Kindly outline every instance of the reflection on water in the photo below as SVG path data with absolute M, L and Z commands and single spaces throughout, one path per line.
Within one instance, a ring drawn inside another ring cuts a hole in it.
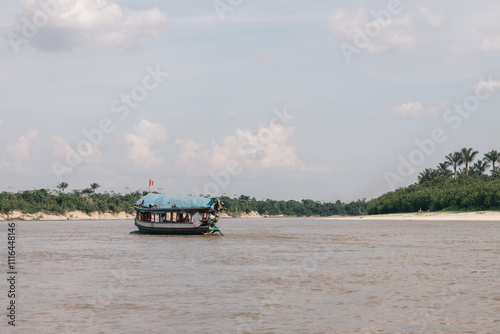
M 16 333 L 422 333 L 494 333 L 500 328 L 500 222 L 401 222 L 335 221 L 308 219 L 228 219 L 218 222 L 225 236 L 162 236 L 130 234 L 135 229 L 132 221 L 34 222 L 17 222 L 18 266 L 18 308 Z M 6 223 L 2 223 L 2 239 L 6 240 Z

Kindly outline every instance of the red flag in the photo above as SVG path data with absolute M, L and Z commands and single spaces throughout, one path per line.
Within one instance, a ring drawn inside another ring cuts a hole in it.
M 153 187 L 154 185 L 154 181 L 152 179 L 151 184 Z
M 153 180 L 149 179 L 149 186 L 151 186 L 152 181 Z

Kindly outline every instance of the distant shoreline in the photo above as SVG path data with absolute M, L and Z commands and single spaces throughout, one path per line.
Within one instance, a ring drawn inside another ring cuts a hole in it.
M 335 220 L 374 220 L 393 221 L 397 220 L 416 221 L 500 221 L 500 211 L 477 211 L 475 212 L 431 212 L 409 213 L 386 214 L 376 215 L 353 216 L 335 217 L 319 217 L 316 219 Z
M 74 211 L 68 212 L 63 215 L 51 213 L 38 212 L 33 214 L 23 213 L 19 210 L 15 210 L 8 215 L 0 214 L 0 221 L 12 220 L 31 221 L 55 221 L 78 220 L 133 220 L 136 216 L 133 214 L 129 214 L 125 212 L 114 213 L 110 212 L 103 213 L 95 212 L 88 214 L 82 211 Z M 255 218 L 278 217 L 285 217 L 283 216 L 271 216 L 259 215 L 257 212 L 253 211 L 247 214 L 243 214 L 237 218 Z M 220 218 L 233 218 L 232 216 L 222 213 Z
M 23 213 L 20 211 L 16 210 L 8 215 L 0 214 L 0 221 L 5 221 L 8 217 L 9 220 L 44 221 L 54 221 L 77 220 L 112 220 L 114 219 L 119 220 L 134 219 L 135 215 L 126 213 L 127 212 L 113 213 L 109 212 L 105 213 L 93 212 L 89 214 L 81 211 L 74 211 L 68 212 L 64 215 L 56 214 L 50 214 L 41 212 L 33 214 L 29 214 Z
M 500 221 L 500 211 L 478 211 L 476 212 L 432 212 L 410 213 L 385 214 L 379 215 L 349 216 L 337 216 L 323 217 L 317 216 L 303 217 L 298 218 L 308 218 L 322 220 L 353 220 L 394 221 L 398 220 L 415 221 Z M 10 220 L 39 221 L 56 221 L 79 220 L 133 220 L 136 216 L 125 212 L 115 213 L 108 212 L 106 213 L 93 212 L 89 214 L 79 211 L 71 211 L 63 215 L 42 213 L 26 214 L 17 210 L 8 215 L 0 214 L 0 221 Z M 295 218 L 290 216 L 278 215 L 280 216 L 266 215 L 261 215 L 254 211 L 247 214 L 243 214 L 238 217 L 233 217 L 225 213 L 221 214 L 221 218 Z

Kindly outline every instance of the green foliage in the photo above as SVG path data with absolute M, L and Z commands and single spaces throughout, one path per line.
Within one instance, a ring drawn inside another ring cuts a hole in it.
M 97 183 L 92 183 L 91 185 L 90 183 L 90 188 L 93 193 L 94 193 L 96 189 L 100 187 L 101 186 Z
M 59 214 L 64 214 L 71 211 L 81 211 L 86 213 L 99 212 L 121 212 L 134 213 L 133 204 L 141 197 L 147 193 L 137 191 L 126 195 L 111 193 L 94 193 L 91 188 L 81 190 L 74 190 L 68 193 L 58 192 L 53 193 L 45 189 L 23 191 L 18 193 L 10 193 L 4 192 L 0 193 L 0 213 L 8 214 L 15 210 L 19 210 L 23 213 L 32 214 L 40 212 Z M 355 215 L 366 214 L 367 203 L 364 199 L 346 204 L 339 201 L 332 203 L 324 203 L 307 199 L 300 201 L 277 201 L 269 199 L 258 201 L 253 197 L 243 195 L 233 198 L 225 196 L 221 197 L 221 201 L 225 204 L 226 211 L 229 215 L 236 216 L 254 211 L 264 215 L 309 216 Z
M 57 186 L 58 190 L 59 188 L 63 193 L 64 191 L 69 185 L 69 184 L 65 182 L 62 182 L 58 184 Z
M 491 163 L 492 169 L 492 174 L 496 172 L 497 171 L 497 167 L 495 164 L 500 162 L 500 154 L 498 151 L 494 150 L 493 150 L 484 155 L 484 159 L 483 157 L 484 162 Z
M 0 213 L 7 214 L 15 210 L 19 210 L 23 213 L 33 214 L 39 212 L 65 214 L 66 212 L 79 210 L 87 213 L 96 212 L 123 212 L 134 213 L 133 204 L 142 196 L 138 191 L 128 194 L 93 193 L 89 193 L 87 189 L 83 190 L 75 190 L 71 193 L 64 193 L 60 192 L 55 194 L 45 189 L 38 190 L 28 190 L 17 193 L 10 193 L 4 192 L 0 193 Z
M 385 194 L 376 199 L 371 200 L 368 204 L 367 213 L 373 214 L 401 213 L 423 211 L 438 211 L 443 210 L 454 211 L 467 210 L 465 211 L 482 210 L 500 210 L 500 178 L 496 172 L 493 176 L 489 177 L 483 174 L 479 175 L 472 174 L 468 177 L 464 174 L 454 180 L 443 176 L 439 176 L 430 181 L 400 189 Z
M 242 196 L 231 198 L 225 195 L 220 198 L 226 207 L 226 211 L 229 215 L 238 216 L 252 212 L 256 212 L 263 215 L 305 216 L 321 216 L 344 215 L 359 215 L 366 214 L 367 203 L 364 199 L 346 204 L 339 201 L 332 203 L 324 203 L 307 199 L 300 201 L 291 200 L 285 201 L 278 201 L 269 199 L 263 200 L 257 200 L 251 196 L 240 195 Z
M 463 148 L 459 151 L 451 153 L 445 157 L 446 161 L 438 165 L 436 169 L 427 168 L 419 174 L 417 184 L 385 194 L 378 198 L 370 201 L 368 205 L 368 214 L 402 213 L 407 212 L 449 210 L 500 210 L 500 172 L 495 164 L 499 162 L 500 154 L 495 150 L 486 153 L 483 158 L 474 163 L 474 159 L 479 152 L 469 148 Z M 486 174 L 491 167 L 491 176 Z M 461 165 L 465 166 L 459 169 Z M 449 166 L 453 171 L 449 170 Z

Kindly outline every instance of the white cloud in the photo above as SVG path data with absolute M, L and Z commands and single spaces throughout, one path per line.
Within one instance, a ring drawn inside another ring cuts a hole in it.
M 429 26 L 433 27 L 437 27 L 441 26 L 443 19 L 443 15 L 439 14 L 433 13 L 431 9 L 427 7 L 421 7 L 420 6 L 419 11 L 421 15 Z
M 30 44 L 45 51 L 78 50 L 93 46 L 106 49 L 119 50 L 128 50 L 140 47 L 150 39 L 158 36 L 166 26 L 166 14 L 155 8 L 144 11 L 135 11 L 124 8 L 117 4 L 106 0 L 67 0 L 47 1 L 52 5 L 48 7 L 42 6 L 42 2 L 34 0 L 22 0 L 22 11 L 23 15 L 19 17 L 14 30 L 18 35 L 28 38 Z M 41 26 L 34 36 L 27 37 L 23 30 L 26 25 L 26 19 L 32 23 L 36 21 L 35 17 L 47 17 L 46 23 Z
M 482 41 L 480 45 L 480 49 L 485 52 L 500 52 L 500 37 L 496 36 L 495 37 L 491 37 L 491 40 L 489 37 L 485 37 Z
M 397 50 L 411 50 L 417 44 L 417 35 L 411 19 L 409 15 L 401 14 L 393 14 L 389 20 L 381 17 L 377 18 L 372 14 L 369 14 L 364 8 L 360 7 L 355 13 L 340 9 L 331 14 L 328 19 L 328 26 L 331 32 L 336 36 L 340 38 L 342 42 L 347 43 L 357 48 L 362 49 L 369 53 L 379 53 Z
M 261 126 L 255 131 L 237 129 L 235 135 L 225 137 L 221 144 L 211 143 L 210 147 L 206 147 L 191 140 L 184 139 L 175 141 L 176 151 L 176 162 L 186 170 L 198 172 L 217 172 L 226 170 L 232 163 L 237 162 L 238 168 L 244 168 L 250 170 L 279 168 L 283 170 L 303 172 L 322 172 L 327 170 L 326 166 L 318 165 L 307 166 L 298 158 L 293 147 L 287 142 L 293 134 L 294 128 L 290 126 L 270 125 L 269 127 Z
M 26 134 L 18 137 L 16 143 L 7 146 L 7 150 L 6 151 L 7 155 L 5 159 L 4 165 L 7 167 L 12 167 L 16 172 L 25 170 L 23 163 L 31 158 L 31 144 L 38 136 L 38 131 L 36 127 L 32 127 L 27 130 Z
M 153 170 L 161 168 L 166 159 L 161 156 L 158 150 L 154 149 L 155 144 L 165 141 L 166 137 L 166 132 L 162 125 L 150 122 L 146 120 L 141 120 L 138 125 L 134 127 L 134 133 L 126 134 L 125 139 L 130 145 L 128 157 L 133 168 L 138 168 L 146 170 Z
M 203 152 L 200 145 L 194 141 L 189 139 L 177 139 L 174 143 L 176 150 L 175 163 L 176 167 L 180 169 L 184 169 L 189 172 L 198 171 L 198 167 L 203 166 L 203 162 L 207 156 Z
M 486 37 L 462 38 L 461 42 L 456 42 L 452 44 L 449 48 L 452 52 L 458 55 L 463 56 L 474 56 L 482 54 L 496 54 L 500 53 L 500 37 L 494 36 L 488 36 Z M 455 39 L 457 40 L 460 38 L 455 36 Z
M 490 91 L 488 92 L 500 91 L 500 80 L 493 80 L 491 76 L 488 80 L 482 80 L 474 84 L 472 88 L 474 92 L 483 92 L 483 90 Z
M 422 104 L 419 102 L 408 102 L 392 108 L 385 112 L 381 114 L 382 118 L 390 119 L 397 118 L 419 118 L 424 110 Z
M 500 3 L 491 1 L 486 8 L 485 6 L 478 6 L 472 2 L 467 5 L 454 8 L 455 14 L 448 13 L 449 17 L 446 21 L 443 32 L 443 38 L 439 39 L 435 38 L 435 42 L 445 46 L 454 53 L 461 56 L 476 56 L 482 54 L 500 54 L 500 22 L 497 14 L 500 9 Z
M 54 142 L 53 149 L 53 153 L 55 158 L 60 161 L 66 161 L 69 159 L 74 162 L 80 161 L 77 157 L 75 161 L 75 156 L 80 156 L 81 159 L 87 163 L 95 163 L 103 161 L 103 154 L 98 148 L 93 145 L 85 146 L 80 149 L 85 150 L 90 149 L 82 154 L 77 154 L 77 151 L 70 146 L 64 139 L 57 135 L 54 135 L 53 138 Z
M 449 108 L 450 108 L 451 104 L 447 102 L 441 102 L 441 103 L 435 106 L 428 107 L 425 111 L 425 114 L 428 115 L 434 119 L 437 119 L 440 113 Z
M 53 136 L 54 143 L 53 148 L 53 152 L 54 156 L 56 159 L 64 161 L 68 155 L 69 154 L 70 154 L 72 150 L 71 148 L 64 139 L 57 135 Z
M 407 51 L 414 50 L 418 47 L 424 47 L 429 54 L 440 52 L 451 52 L 463 56 L 467 56 L 479 54 L 493 54 L 500 53 L 499 21 L 495 14 L 500 8 L 500 4 L 491 3 L 488 11 L 473 4 L 455 7 L 451 13 L 445 5 L 433 3 L 432 5 L 413 8 L 406 7 L 398 14 L 387 15 L 387 9 L 381 9 L 385 14 L 377 16 L 377 10 L 373 11 L 360 7 L 355 11 L 350 11 L 343 9 L 338 9 L 329 16 L 327 24 L 331 33 L 337 37 L 336 46 L 349 52 L 353 52 L 353 48 L 347 48 L 342 42 L 368 53 L 380 53 L 401 50 Z
M 435 119 L 438 118 L 439 113 L 449 107 L 449 103 L 443 102 L 438 105 L 427 108 L 424 108 L 420 102 L 408 102 L 392 108 L 380 114 L 379 118 L 387 119 L 408 118 L 421 118 L 427 116 Z
M 425 108 L 420 102 L 409 102 L 407 103 L 403 103 L 379 114 L 379 118 L 386 119 L 416 118 L 429 117 L 436 119 L 438 118 L 440 113 L 451 107 L 451 103 L 447 102 L 442 102 L 437 105 Z M 472 93 L 478 97 L 481 96 L 489 96 L 496 91 L 500 91 L 500 80 L 495 80 L 491 74 L 488 79 L 483 79 L 475 83 L 472 87 Z

